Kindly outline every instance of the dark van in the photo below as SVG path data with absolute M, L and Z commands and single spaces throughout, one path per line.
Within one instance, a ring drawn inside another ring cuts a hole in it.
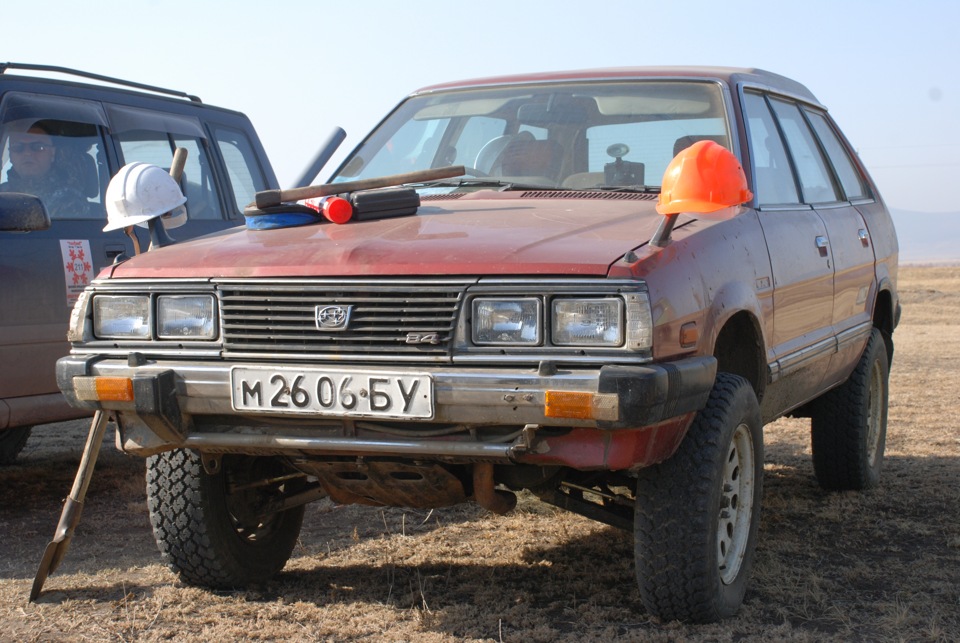
M 66 336 L 71 307 L 91 279 L 119 255 L 133 256 L 133 241 L 120 230 L 103 232 L 107 217 L 103 198 L 110 178 L 126 163 L 141 161 L 169 168 L 175 148 L 187 148 L 188 156 L 180 185 L 187 199 L 188 222 L 170 234 L 178 240 L 211 233 L 242 223 L 242 210 L 258 191 L 277 187 L 277 180 L 252 124 L 244 114 L 203 104 L 198 96 L 60 67 L 0 62 L 0 193 L 27 193 L 40 197 L 51 221 L 48 230 L 26 232 L 0 231 L 0 442 L 0 464 L 12 462 L 23 447 L 33 425 L 75 418 L 90 412 L 69 407 L 56 386 L 55 362 L 70 351 Z M 145 249 L 150 242 L 146 229 L 138 229 L 139 243 Z M 0 214 L 0 221 L 13 216 L 7 199 Z M 17 229 L 16 221 L 8 221 L 3 230 Z M 81 78 L 100 84 L 80 83 Z

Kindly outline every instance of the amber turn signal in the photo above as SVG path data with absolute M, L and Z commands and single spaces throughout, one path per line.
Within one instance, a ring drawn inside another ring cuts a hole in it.
M 74 377 L 74 389 L 78 398 L 82 400 L 95 401 L 113 401 L 130 402 L 134 401 L 134 392 L 131 378 L 113 377 Z

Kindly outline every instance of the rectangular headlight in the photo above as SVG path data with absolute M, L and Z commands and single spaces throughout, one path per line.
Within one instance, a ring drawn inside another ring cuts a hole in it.
M 618 298 L 603 298 L 599 299 L 557 299 L 553 300 L 552 323 L 552 340 L 554 345 L 569 346 L 600 346 L 607 347 L 622 346 L 624 338 L 624 326 L 623 301 Z
M 162 295 L 157 298 L 157 337 L 163 339 L 210 340 L 215 339 L 217 331 L 216 327 L 215 300 L 212 295 Z
M 537 298 L 493 299 L 478 298 L 473 301 L 472 332 L 473 342 L 478 345 L 519 345 L 532 346 L 541 344 L 541 301 Z
M 117 295 L 96 295 L 93 300 L 93 311 L 94 333 L 97 338 L 104 339 L 147 339 L 151 338 L 150 319 L 150 300 L 148 296 Z

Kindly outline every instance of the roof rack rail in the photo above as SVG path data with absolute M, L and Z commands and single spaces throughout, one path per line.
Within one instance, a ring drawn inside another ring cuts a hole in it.
M 8 62 L 0 64 L 0 74 L 4 74 L 7 69 L 14 69 L 62 73 L 91 79 L 168 95 L 188 99 L 193 102 L 203 103 L 199 97 L 182 92 L 135 82 L 58 66 Z

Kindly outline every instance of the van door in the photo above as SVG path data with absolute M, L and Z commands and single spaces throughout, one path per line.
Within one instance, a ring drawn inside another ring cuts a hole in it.
M 53 222 L 49 230 L 24 233 L 0 232 L 0 375 L 0 398 L 9 409 L 6 426 L 44 421 L 42 406 L 36 400 L 26 405 L 26 396 L 51 395 L 51 404 L 60 404 L 60 396 L 55 380 L 55 361 L 69 351 L 66 334 L 70 310 L 81 290 L 119 253 L 132 251 L 132 244 L 121 232 L 103 233 L 106 217 L 102 198 L 109 176 L 105 154 L 104 127 L 107 120 L 100 103 L 70 97 L 11 91 L 0 97 L 0 191 L 34 193 L 43 200 Z

